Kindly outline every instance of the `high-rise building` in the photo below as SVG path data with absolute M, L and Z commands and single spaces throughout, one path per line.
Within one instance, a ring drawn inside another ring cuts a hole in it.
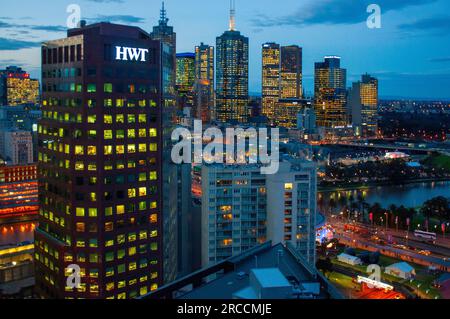
M 266 241 L 267 237 L 266 230 L 266 196 L 265 177 L 260 172 L 260 168 L 256 165 L 228 165 L 215 164 L 202 166 L 202 241 L 202 267 L 210 265 L 245 251 Z
M 201 223 L 202 245 L 202 265 L 206 266 L 243 252 L 268 240 L 274 243 L 290 243 L 313 267 L 315 263 L 315 233 L 317 185 L 315 163 L 291 159 L 285 162 L 280 162 L 280 170 L 274 175 L 262 175 L 258 165 L 231 165 L 219 164 L 203 165 L 202 170 L 202 219 Z
M 163 283 L 162 198 L 162 155 L 163 151 L 162 120 L 164 93 L 163 75 L 171 59 L 167 54 L 167 44 L 151 40 L 150 35 L 139 28 L 108 23 L 99 23 L 69 30 L 67 38 L 44 43 L 42 47 L 43 95 L 43 117 L 39 124 L 39 200 L 40 204 L 39 225 L 35 233 L 36 255 L 36 288 L 41 295 L 53 298 L 132 298 L 156 289 Z M 67 277 L 73 273 L 66 269 L 70 265 L 80 266 L 81 285 L 77 287 L 67 284 Z M 61 70 L 68 76 L 63 78 L 50 76 Z M 65 90 L 65 83 L 72 83 L 77 90 Z M 57 92 L 49 88 L 60 88 Z
M 298 114 L 301 112 L 311 104 L 310 100 L 294 98 L 288 98 L 284 99 L 279 99 L 275 104 L 276 113 L 273 116 L 273 120 L 276 125 L 281 127 L 288 128 L 297 128 Z
M 33 163 L 33 141 L 32 132 L 28 131 L 22 131 L 14 129 L 8 129 L 6 130 L 0 130 L 0 153 L 3 158 L 7 163 L 9 165 L 24 165 Z
M 248 116 L 248 112 L 247 107 L 248 103 L 249 55 L 249 40 L 238 31 L 235 30 L 235 15 L 234 2 L 233 0 L 230 17 L 230 28 L 216 39 L 217 58 L 216 62 L 216 120 L 223 122 L 235 121 L 240 122 L 247 122 Z
M 281 49 L 281 98 L 285 99 L 290 98 L 295 98 L 299 99 L 303 97 L 302 74 L 302 48 L 296 45 L 289 46 L 283 46 Z
M 378 122 L 377 118 L 378 112 L 378 80 L 370 75 L 367 74 L 363 75 L 361 81 L 354 82 L 349 92 L 348 101 L 348 111 L 351 112 L 352 123 L 355 128 L 356 132 L 366 137 L 376 136 L 378 129 Z
M 304 108 L 299 114 L 298 112 L 297 121 L 297 129 L 299 129 L 304 130 L 306 134 L 310 134 L 315 133 L 316 129 L 316 117 L 315 112 L 312 106 L 311 102 L 309 102 L 306 108 Z
M 316 256 L 315 252 L 316 248 L 315 242 L 316 238 L 316 204 L 317 186 L 316 167 L 313 162 L 297 160 L 286 161 L 281 162 L 279 170 L 277 174 L 267 175 L 267 214 L 268 218 L 267 223 L 267 238 L 274 243 L 291 243 L 299 253 L 314 267 Z
M 341 68 L 340 64 L 341 60 L 340 57 L 334 56 L 328 56 L 324 58 L 324 62 L 315 63 L 315 88 L 314 92 L 315 96 L 315 107 L 317 119 L 317 126 L 328 128 L 342 127 L 348 125 L 348 119 L 346 107 L 347 92 L 346 89 L 346 69 Z
M 176 63 L 176 86 L 178 102 L 178 109 L 182 109 L 185 107 L 193 107 L 194 103 L 194 96 L 195 74 L 195 53 L 180 53 L 176 55 L 177 62 Z
M 214 80 L 214 47 L 201 43 L 200 46 L 196 46 L 195 51 L 195 78 L 196 82 L 194 90 L 195 94 L 194 108 L 193 117 L 200 119 L 206 124 L 215 118 L 215 103 Z
M 272 119 L 276 112 L 276 104 L 280 96 L 280 72 L 281 52 L 280 45 L 275 43 L 266 43 L 262 45 L 262 114 L 266 116 L 267 118 Z
M 168 26 L 168 19 L 163 0 L 158 25 L 153 27 L 153 31 L 150 35 L 153 40 L 158 40 L 165 44 L 162 55 L 164 60 L 163 66 L 163 79 L 162 86 L 163 104 L 162 121 L 163 125 L 162 136 L 162 171 L 163 187 L 162 191 L 163 197 L 162 210 L 163 228 L 166 230 L 163 232 L 164 278 L 164 282 L 167 283 L 173 280 L 177 277 L 177 263 L 178 249 L 177 244 L 178 240 L 177 211 L 177 206 L 178 196 L 177 189 L 178 171 L 176 166 L 171 160 L 171 145 L 172 147 L 171 134 L 175 128 L 176 120 L 176 105 L 177 101 L 176 82 L 176 34 L 172 26 Z
M 14 106 L 27 104 L 30 105 L 34 105 L 38 103 L 39 99 L 39 81 L 30 78 L 30 74 L 26 72 L 21 68 L 14 66 L 10 66 L 5 69 L 0 71 L 0 106 Z

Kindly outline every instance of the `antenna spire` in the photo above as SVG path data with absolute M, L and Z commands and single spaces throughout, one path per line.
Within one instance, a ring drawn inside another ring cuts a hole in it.
M 236 10 L 235 9 L 235 0 L 230 0 L 230 13 L 229 30 L 231 31 L 235 31 L 236 24 L 235 21 Z
M 160 21 L 159 19 L 160 25 L 167 25 L 167 24 L 169 20 L 167 17 L 167 11 L 165 9 L 164 1 L 162 1 L 162 9 L 160 11 Z

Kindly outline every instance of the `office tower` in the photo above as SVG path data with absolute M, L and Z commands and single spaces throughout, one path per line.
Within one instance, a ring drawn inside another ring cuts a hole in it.
M 275 105 L 280 97 L 280 60 L 281 54 L 280 45 L 275 43 L 266 43 L 262 45 L 262 114 L 272 120 L 276 112 L 276 107 Z
M 213 264 L 234 255 L 238 254 L 266 241 L 266 196 L 265 177 L 260 172 L 260 168 L 256 165 L 231 165 L 213 164 L 202 166 L 202 241 L 202 267 Z
M 298 114 L 306 108 L 310 107 L 311 103 L 311 100 L 292 98 L 285 99 L 279 99 L 275 104 L 276 113 L 273 116 L 273 120 L 276 125 L 281 127 L 288 128 L 297 128 Z
M 302 48 L 295 45 L 289 46 L 283 46 L 281 49 L 281 98 L 285 99 L 290 98 L 296 98 L 298 99 L 303 97 L 302 74 Z
M 31 131 L 22 131 L 14 129 L 8 129 L 6 130 L 0 130 L 0 137 L 1 140 L 0 145 L 0 153 L 3 158 L 7 163 L 9 165 L 24 165 L 28 164 L 33 163 L 33 139 Z
M 314 267 L 315 263 L 316 205 L 317 184 L 316 169 L 315 163 L 301 160 L 292 160 L 281 162 L 279 170 L 277 174 L 267 175 L 267 239 L 272 241 L 275 244 L 280 242 L 285 243 L 289 242 L 295 247 L 298 253 L 302 256 Z
M 194 103 L 194 95 L 195 73 L 195 53 L 181 53 L 176 55 L 177 62 L 176 63 L 176 86 L 178 102 L 178 109 L 182 109 L 185 107 L 193 107 Z
M 39 199 L 40 203 L 39 226 L 35 231 L 36 254 L 36 289 L 43 297 L 58 298 L 132 298 L 156 289 L 163 283 L 162 209 L 162 152 L 163 74 L 169 63 L 166 44 L 151 40 L 150 35 L 139 28 L 108 23 L 99 23 L 69 30 L 67 38 L 44 43 L 42 47 L 43 95 L 43 118 L 39 124 Z M 81 286 L 75 288 L 67 284 L 67 277 L 73 273 L 66 268 L 74 263 L 81 268 Z M 60 70 L 66 75 L 62 78 L 51 76 Z M 72 91 L 65 83 L 72 83 L 76 90 Z
M 361 81 L 354 82 L 349 92 L 348 101 L 348 111 L 351 113 L 352 123 L 356 130 L 358 135 L 360 134 L 365 137 L 373 137 L 377 135 L 378 129 L 377 113 L 378 111 L 378 80 L 370 75 L 366 74 L 362 76 Z
M 194 108 L 193 117 L 200 119 L 206 124 L 215 118 L 215 104 L 214 81 L 214 47 L 201 43 L 200 46 L 196 46 L 195 51 L 195 93 L 196 95 L 194 103 Z
M 164 1 L 160 13 L 159 25 L 153 27 L 153 31 L 150 35 L 152 40 L 158 40 L 166 44 L 163 48 L 163 57 L 164 61 L 163 72 L 163 81 L 162 86 L 163 104 L 162 121 L 163 125 L 162 138 L 162 146 L 163 152 L 162 156 L 163 202 L 162 204 L 163 222 L 164 261 L 164 282 L 166 283 L 175 279 L 177 275 L 177 255 L 178 257 L 177 246 L 177 202 L 178 198 L 177 189 L 177 169 L 176 165 L 172 163 L 170 151 L 172 146 L 171 135 L 175 128 L 176 104 L 176 35 L 172 26 L 168 25 L 167 13 L 164 6 Z
M 307 107 L 303 109 L 299 114 L 298 112 L 297 123 L 297 129 L 299 129 L 304 130 L 306 134 L 311 134 L 315 132 L 316 130 L 316 117 L 315 112 L 312 106 L 311 102 L 309 102 Z
M 346 69 L 341 68 L 340 63 L 340 57 L 334 56 L 329 56 L 324 58 L 324 62 L 315 63 L 315 107 L 317 119 L 317 126 L 328 128 L 333 128 L 346 126 L 348 124 L 348 120 L 346 108 L 346 100 L 347 96 L 346 89 Z
M 248 84 L 249 70 L 248 66 L 249 58 L 249 40 L 238 31 L 235 30 L 235 17 L 234 0 L 232 3 L 230 18 L 230 28 L 216 39 L 217 60 L 216 69 L 216 120 L 223 122 L 235 121 L 240 122 L 246 122 L 248 115 L 247 107 L 248 101 Z
M 0 106 L 14 106 L 26 104 L 31 105 L 37 104 L 39 99 L 39 81 L 30 78 L 30 74 L 18 67 L 14 66 L 10 66 L 5 69 L 0 71 Z

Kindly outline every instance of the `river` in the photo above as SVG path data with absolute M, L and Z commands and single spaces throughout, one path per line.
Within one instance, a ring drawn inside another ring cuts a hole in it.
M 338 207 L 342 206 L 343 201 L 340 197 L 345 197 L 350 198 L 352 195 L 356 202 L 361 195 L 368 204 L 380 203 L 382 207 L 388 207 L 392 204 L 398 206 L 402 205 L 409 208 L 410 207 L 416 208 L 421 206 L 426 201 L 438 196 L 442 196 L 450 198 L 450 181 L 441 181 L 439 182 L 429 182 L 390 186 L 382 186 L 356 190 L 344 191 L 323 192 L 318 194 L 319 200 L 319 207 L 326 208 L 331 198 L 333 198 L 336 202 Z

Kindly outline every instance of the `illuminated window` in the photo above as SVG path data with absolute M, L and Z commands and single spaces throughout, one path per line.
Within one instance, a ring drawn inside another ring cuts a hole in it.
M 75 148 L 75 155 L 84 155 L 84 146 L 76 145 Z
M 147 151 L 147 146 L 144 142 L 143 144 L 139 144 L 139 152 L 144 153 Z
M 139 291 L 140 296 L 144 295 L 148 293 L 148 291 L 147 287 L 143 286 L 145 287 L 141 287 Z
M 116 107 L 124 107 L 125 103 L 125 100 L 123 99 L 116 99 Z
M 89 195 L 91 202 L 96 202 L 97 198 L 97 197 L 95 192 L 91 192 Z
M 139 129 L 139 137 L 141 138 L 145 138 L 146 136 L 146 129 Z
M 157 230 L 153 230 L 152 232 L 151 230 L 150 237 L 153 238 L 154 238 L 158 236 L 158 234 Z
M 92 139 L 96 139 L 97 134 L 96 130 L 88 130 L 88 138 Z
M 117 145 L 116 148 L 116 153 L 119 154 L 123 154 L 125 153 L 125 149 L 124 145 Z
M 87 87 L 87 92 L 90 93 L 96 93 L 96 84 L 88 84 Z
M 105 210 L 105 216 L 112 216 L 112 207 L 106 207 Z
M 106 269 L 106 275 L 107 277 L 114 276 L 114 269 L 113 267 L 109 267 L 107 268 Z
M 117 205 L 116 208 L 116 213 L 119 215 L 121 215 L 125 213 L 125 206 L 123 205 Z
M 113 87 L 112 83 L 104 83 L 104 92 L 107 93 L 112 93 L 113 91 Z
M 151 214 L 150 217 L 150 223 L 157 223 L 158 219 L 158 218 L 157 214 Z
M 132 198 L 136 197 L 136 189 L 132 188 L 133 189 L 128 189 L 128 198 Z
M 111 283 L 107 283 L 106 286 L 106 291 L 110 291 L 114 290 L 115 285 L 114 282 L 109 282 Z
M 113 153 L 113 146 L 111 145 L 105 145 L 104 148 L 104 155 L 112 155 Z
M 119 249 L 117 252 L 117 257 L 118 259 L 122 259 L 125 258 L 125 250 L 123 249 Z
M 117 130 L 116 133 L 116 138 L 119 139 L 124 139 L 125 137 L 124 130 Z
M 130 233 L 128 236 L 128 241 L 131 242 L 132 242 L 136 241 L 137 237 L 136 238 L 136 233 Z
M 136 137 L 136 133 L 135 129 L 128 129 L 127 134 L 129 139 L 130 138 L 134 138 Z
M 106 232 L 113 231 L 113 222 L 106 222 L 105 225 L 105 230 Z
M 80 171 L 84 170 L 84 162 L 78 161 L 75 164 L 75 170 Z
M 139 114 L 138 118 L 138 122 L 141 123 L 146 123 L 146 114 Z
M 134 84 L 130 84 L 129 86 L 128 84 L 128 92 L 134 94 L 136 92 L 136 88 Z
M 293 188 L 293 184 L 291 183 L 285 183 L 285 190 L 292 190 Z
M 151 202 L 150 205 L 150 209 L 156 209 L 157 207 L 157 202 Z
M 139 173 L 139 182 L 142 182 L 147 180 L 146 173 Z
M 135 245 L 134 247 L 130 247 L 128 250 L 128 255 L 131 256 L 135 255 L 137 251 Z
M 88 146 L 87 151 L 88 149 L 88 155 L 93 156 L 97 154 L 97 150 L 96 146 Z
M 75 210 L 75 215 L 78 217 L 84 217 L 84 208 L 82 207 L 77 207 Z
M 104 130 L 104 138 L 105 140 L 109 140 L 113 138 L 113 135 L 112 130 Z
M 149 129 L 149 136 L 152 137 L 156 137 L 157 135 L 157 129 L 153 128 Z
M 79 232 L 85 232 L 85 223 L 76 223 L 76 231 Z
M 151 287 L 151 291 L 154 291 L 158 289 L 158 285 L 156 284 L 152 284 Z
M 131 262 L 129 265 L 128 269 L 130 270 L 128 271 L 132 271 L 137 269 L 137 263 L 135 262 Z
M 97 115 L 89 115 L 88 118 L 88 123 L 91 124 L 95 124 L 97 121 Z
M 157 172 L 155 171 L 151 171 L 149 174 L 149 179 L 152 180 L 152 181 L 157 180 Z
M 155 143 L 151 143 L 150 146 L 149 150 L 153 152 L 157 151 L 157 144 Z
M 125 123 L 124 122 L 124 116 L 123 114 L 120 114 L 116 115 L 116 123 L 121 124 Z
M 117 238 L 117 243 L 120 244 L 124 244 L 125 242 L 125 235 L 118 235 Z
M 104 123 L 107 124 L 112 124 L 112 116 L 110 115 L 104 115 Z
M 104 107 L 112 107 L 113 105 L 113 100 L 111 99 L 104 99 Z
M 147 192 L 147 188 L 145 187 L 140 187 L 139 190 L 139 196 L 146 196 Z
M 129 114 L 127 118 L 128 118 L 128 122 L 129 124 L 133 124 L 136 123 L 136 116 L 133 114 Z
M 128 154 L 132 154 L 136 153 L 136 145 L 134 144 L 128 144 L 127 146 L 127 150 Z

